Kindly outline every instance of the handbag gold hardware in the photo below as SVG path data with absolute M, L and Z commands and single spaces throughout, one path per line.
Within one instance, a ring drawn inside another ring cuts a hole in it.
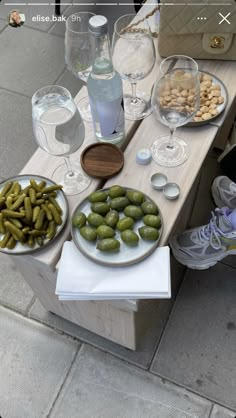
M 225 45 L 224 44 L 225 38 L 220 36 L 215 36 L 210 38 L 210 42 L 209 46 L 212 48 L 224 48 Z

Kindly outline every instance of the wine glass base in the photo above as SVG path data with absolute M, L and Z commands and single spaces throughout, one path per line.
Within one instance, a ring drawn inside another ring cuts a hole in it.
M 146 118 L 146 117 L 152 113 L 151 100 L 151 96 L 147 94 L 142 92 L 138 92 L 135 101 L 135 103 L 131 94 L 125 94 L 124 97 L 124 102 L 125 118 L 129 120 L 138 120 Z
M 92 122 L 92 117 L 89 100 L 88 96 L 83 98 L 82 98 L 77 104 L 78 109 L 83 120 L 87 122 Z
M 57 184 L 61 184 L 63 186 L 63 190 L 66 195 L 75 195 L 81 193 L 88 188 L 91 182 L 91 178 L 84 174 L 82 171 L 80 164 L 71 162 L 73 173 L 74 174 L 70 175 L 67 170 L 66 164 L 63 164 L 56 168 L 53 173 L 52 178 Z
M 161 166 L 168 167 L 175 167 L 180 165 L 184 163 L 187 159 L 189 155 L 189 148 L 187 144 L 180 138 L 175 136 L 173 139 L 173 147 L 169 148 L 169 136 L 162 136 L 153 142 L 151 149 L 152 155 L 155 162 Z

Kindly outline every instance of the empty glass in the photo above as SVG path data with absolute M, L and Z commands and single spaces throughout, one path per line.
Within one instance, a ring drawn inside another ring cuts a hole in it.
M 66 21 L 65 44 L 65 61 L 69 70 L 78 78 L 86 83 L 91 70 L 92 64 L 91 44 L 90 39 L 90 35 L 88 31 L 88 25 L 89 19 L 95 14 L 88 12 L 80 12 L 72 14 L 68 17 Z M 86 121 L 92 121 L 92 118 L 90 109 L 89 100 L 88 96 L 79 101 L 78 105 L 82 118 Z
M 78 163 L 71 164 L 69 156 L 78 150 L 84 141 L 85 133 L 84 124 L 77 107 L 73 100 L 69 91 L 63 87 L 57 86 L 48 86 L 42 88 L 35 93 L 32 98 L 32 112 L 34 136 L 37 143 L 41 148 L 50 154 L 56 156 L 61 156 L 65 157 L 65 163 L 56 168 L 52 177 L 55 182 L 63 185 L 63 189 L 66 194 L 71 195 L 79 193 L 86 189 L 92 180 L 80 171 L 81 167 Z
M 127 119 L 134 120 L 142 119 L 151 113 L 151 96 L 141 91 L 136 92 L 136 85 L 138 81 L 144 79 L 152 70 L 154 66 L 156 57 L 155 53 L 155 49 L 151 32 L 147 20 L 140 21 L 141 19 L 134 14 L 129 14 L 121 17 L 115 22 L 112 46 L 112 55 L 114 67 L 120 75 L 123 80 L 128 80 L 131 84 L 132 91 L 131 94 L 124 94 L 124 102 L 125 116 Z
M 180 138 L 175 136 L 175 132 L 176 128 L 188 123 L 199 109 L 200 97 L 200 86 L 198 74 L 198 65 L 192 58 L 185 56 L 177 55 L 166 58 L 160 65 L 160 77 L 155 84 L 152 95 L 152 104 L 155 114 L 160 122 L 168 126 L 170 130 L 169 135 L 158 137 L 152 145 L 152 154 L 153 158 L 159 165 L 169 167 L 177 166 L 183 163 L 189 157 L 189 148 L 186 142 Z

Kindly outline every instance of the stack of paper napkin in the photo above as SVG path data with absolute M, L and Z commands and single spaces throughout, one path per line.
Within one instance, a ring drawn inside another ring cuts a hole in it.
M 60 300 L 87 300 L 138 299 L 171 298 L 170 271 L 170 260 L 169 247 L 159 247 L 148 257 L 134 265 L 122 267 L 114 267 L 99 265 L 82 254 L 78 249 L 73 242 L 65 242 L 63 248 L 57 280 L 56 293 Z

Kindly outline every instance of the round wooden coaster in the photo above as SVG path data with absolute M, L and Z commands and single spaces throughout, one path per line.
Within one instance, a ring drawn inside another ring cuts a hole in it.
M 81 160 L 81 165 L 84 170 L 89 176 L 97 178 L 102 178 L 106 179 L 113 176 L 119 172 L 123 167 L 124 161 L 124 157 L 122 151 L 116 146 L 112 144 L 102 143 L 95 143 L 90 145 L 84 149 L 81 155 L 80 162 Z

